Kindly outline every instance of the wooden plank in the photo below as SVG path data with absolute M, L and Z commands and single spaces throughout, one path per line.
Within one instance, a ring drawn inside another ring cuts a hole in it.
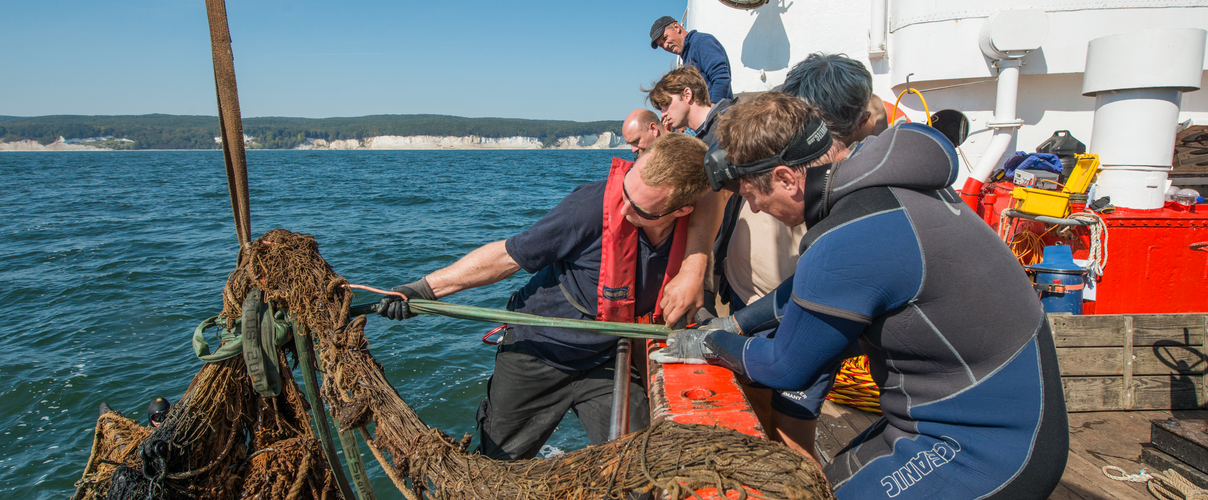
M 1135 349 L 1133 353 L 1133 375 L 1203 374 L 1208 363 L 1208 357 L 1201 346 L 1143 346 Z M 1125 368 L 1123 347 L 1067 347 L 1056 349 L 1062 376 L 1122 376 Z
M 1048 318 L 1053 334 L 1056 347 L 1099 347 L 1122 346 L 1124 342 L 1124 334 L 1125 328 L 1123 315 L 1050 315 Z
M 1199 409 L 1203 407 L 1203 378 L 1198 376 L 1181 375 L 1177 376 L 1133 376 L 1131 392 L 1131 409 Z M 1066 400 L 1067 412 L 1093 411 L 1118 411 L 1130 409 L 1126 404 L 1123 377 L 1063 377 L 1062 382 Z
M 861 430 L 861 432 L 874 424 L 877 420 L 881 419 L 881 415 L 860 410 L 848 407 L 850 411 L 846 413 L 846 418 L 853 428 Z
M 834 422 L 835 417 L 829 417 L 824 412 L 818 419 L 815 431 L 815 451 L 822 462 L 824 466 L 829 465 L 834 459 L 838 452 L 844 448 L 847 443 L 838 441 L 834 436 L 830 429 L 830 424 Z
M 1125 409 L 1123 397 L 1123 377 L 1062 377 L 1062 383 L 1066 401 L 1066 409 L 1070 412 L 1093 411 L 1112 411 Z
M 1144 466 L 1139 462 L 1140 444 L 1148 441 L 1148 429 L 1149 423 L 1147 418 L 1137 418 L 1136 414 L 1157 416 L 1156 412 L 1102 412 L 1102 413 L 1069 414 L 1070 442 L 1070 452 L 1062 482 L 1076 491 L 1086 491 L 1081 496 L 1093 498 L 1151 498 L 1143 484 L 1114 481 L 1103 475 L 1102 466 L 1115 465 L 1132 474 L 1137 472 Z
M 1134 345 L 1203 345 L 1208 334 L 1208 325 L 1205 314 L 1199 314 L 1093 315 L 1052 315 L 1048 317 L 1057 347 L 1099 347 L 1122 346 L 1127 328 L 1126 323 L 1127 318 L 1132 318 L 1134 333 Z
M 1144 464 L 1149 467 L 1151 471 L 1162 472 L 1168 469 L 1174 469 L 1174 470 L 1200 488 L 1208 488 L 1208 475 L 1192 467 L 1178 459 L 1158 449 L 1152 445 L 1143 443 L 1141 459 Z
M 1140 454 L 1140 443 L 1150 440 L 1145 428 L 1149 423 L 1143 420 L 1144 425 L 1130 421 L 1126 413 L 1083 413 L 1069 415 L 1069 455 L 1061 481 L 1072 489 L 1083 491 L 1088 498 L 1101 499 L 1149 499 L 1150 495 L 1143 484 L 1114 481 L 1103 474 L 1103 465 L 1114 465 L 1130 473 L 1136 473 L 1143 467 L 1138 459 Z
M 1098 498 L 1097 496 L 1083 496 L 1086 492 L 1076 490 L 1064 482 L 1065 477 L 1063 476 L 1063 482 L 1059 483 L 1053 492 L 1048 496 L 1049 500 L 1094 500 Z
M 1204 314 L 1153 314 L 1151 315 L 1133 315 L 1134 337 L 1134 345 L 1204 345 L 1206 325 Z
M 1180 410 L 1199 409 L 1203 407 L 1205 402 L 1202 398 L 1203 377 L 1182 375 L 1184 376 L 1168 376 L 1134 377 L 1134 409 L 1171 409 Z
M 1134 357 L 1133 350 L 1135 340 L 1134 323 L 1132 316 L 1125 316 L 1125 333 L 1124 344 L 1122 348 L 1124 352 L 1123 356 L 1125 364 L 1123 376 L 1123 387 L 1126 389 L 1122 395 L 1124 408 L 1129 409 L 1134 409 L 1134 391 L 1128 389 L 1134 387 L 1133 372 Z
M 1105 465 L 1114 465 L 1134 474 L 1143 466 L 1150 471 L 1159 470 L 1150 465 L 1142 465 L 1138 459 L 1144 444 L 1149 442 L 1150 420 L 1166 420 L 1173 415 L 1182 420 L 1208 419 L 1208 410 L 1191 410 L 1187 411 L 1144 411 L 1077 413 L 1069 414 L 1070 444 L 1070 454 L 1060 485 L 1050 498 L 1061 499 L 1098 499 L 1123 498 L 1152 499 L 1142 484 L 1130 483 L 1119 483 L 1105 477 L 1101 468 Z
M 1148 346 L 1144 348 L 1137 348 L 1134 352 L 1135 357 L 1133 373 L 1137 375 L 1203 374 L 1208 365 L 1208 356 L 1202 346 Z
M 1071 451 L 1062 477 L 1057 488 L 1049 498 L 1054 499 L 1074 499 L 1081 498 L 1089 500 L 1114 499 L 1119 492 L 1110 493 L 1100 486 L 1104 481 L 1115 482 L 1103 476 L 1101 472 L 1086 463 L 1085 459 L 1081 460 Z M 1135 495 L 1130 492 L 1120 498 L 1135 498 L 1140 499 L 1145 497 Z
M 842 405 L 838 405 L 828 400 L 823 404 L 818 422 L 816 433 L 822 432 L 827 434 L 832 438 L 825 443 L 819 442 L 823 447 L 820 451 L 825 452 L 832 461 L 835 455 L 863 431 L 865 427 L 855 428 L 846 417 L 847 413 L 860 411 Z
M 1165 453 L 1202 472 L 1208 472 L 1208 436 L 1205 432 L 1208 427 L 1203 420 L 1184 420 L 1170 419 L 1168 420 L 1153 420 L 1152 426 L 1151 442 L 1153 446 Z

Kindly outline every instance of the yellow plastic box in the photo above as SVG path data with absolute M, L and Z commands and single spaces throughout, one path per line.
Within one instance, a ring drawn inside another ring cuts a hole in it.
M 1085 193 L 1089 187 L 1099 168 L 1099 157 L 1095 154 L 1078 154 L 1076 157 L 1078 161 L 1068 177 L 1063 192 L 1070 194 L 1078 194 Z
M 1011 196 L 1018 200 L 1015 209 L 1028 214 L 1061 218 L 1067 217 L 1069 210 L 1069 195 L 1085 193 L 1099 168 L 1099 160 L 1096 154 L 1077 154 L 1078 162 L 1072 170 L 1063 190 L 1059 192 L 1035 188 L 1017 187 L 1012 191 Z
M 1035 188 L 1017 187 L 1011 193 L 1012 197 L 1018 200 L 1015 209 L 1028 214 L 1060 218 L 1064 218 L 1068 212 L 1069 194 L 1061 192 Z

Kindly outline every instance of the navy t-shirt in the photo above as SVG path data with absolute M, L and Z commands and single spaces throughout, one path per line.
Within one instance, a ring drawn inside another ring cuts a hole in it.
M 517 291 L 512 305 L 515 311 L 550 317 L 592 320 L 597 312 L 597 291 L 600 269 L 603 226 L 603 203 L 606 181 L 599 181 L 579 186 L 541 219 L 528 229 L 506 240 L 506 251 L 524 270 L 534 274 L 527 284 Z M 617 336 L 558 328 L 516 325 L 511 333 L 517 347 L 541 359 L 550 366 L 568 370 L 588 370 L 613 358 Z M 668 261 L 672 237 L 668 237 L 658 249 L 654 248 L 643 232 L 639 231 L 639 246 L 635 288 L 636 292 L 635 313 L 641 316 L 654 310 Z M 585 314 L 568 302 L 558 283 L 563 283 L 568 294 L 591 314 Z

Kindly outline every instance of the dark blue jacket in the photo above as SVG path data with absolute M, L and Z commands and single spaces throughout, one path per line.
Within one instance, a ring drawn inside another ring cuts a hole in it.
M 729 61 L 725 50 L 715 37 L 706 33 L 699 33 L 693 29 L 685 38 L 683 50 L 680 54 L 686 66 L 694 66 L 701 72 L 708 84 L 708 89 L 711 103 L 716 103 L 724 99 L 733 99 Z
M 505 245 L 508 253 L 524 270 L 533 274 L 528 283 L 513 295 L 512 310 L 549 317 L 594 320 L 597 312 L 597 287 L 600 273 L 603 226 L 603 200 L 607 180 L 602 180 L 579 186 L 541 219 L 524 231 L 506 240 Z M 610 335 L 552 327 L 513 325 L 511 336 L 517 349 L 537 357 L 550 366 L 565 370 L 589 370 L 612 359 L 618 338 Z M 640 230 L 635 282 L 636 294 L 635 313 L 641 316 L 654 310 L 669 260 L 672 237 L 656 248 Z M 568 297 L 580 304 L 581 310 L 570 303 Z

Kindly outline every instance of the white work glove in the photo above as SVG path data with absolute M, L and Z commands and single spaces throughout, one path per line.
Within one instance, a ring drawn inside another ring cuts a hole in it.
M 685 329 L 673 331 L 668 338 L 667 346 L 651 354 L 650 359 L 661 364 L 673 364 L 677 363 L 690 364 L 707 364 L 705 356 L 713 353 L 704 345 L 704 339 L 707 334 L 716 330 L 708 329 Z
M 722 330 L 740 335 L 744 335 L 734 316 L 719 317 L 713 318 L 698 327 L 698 328 L 708 330 Z

